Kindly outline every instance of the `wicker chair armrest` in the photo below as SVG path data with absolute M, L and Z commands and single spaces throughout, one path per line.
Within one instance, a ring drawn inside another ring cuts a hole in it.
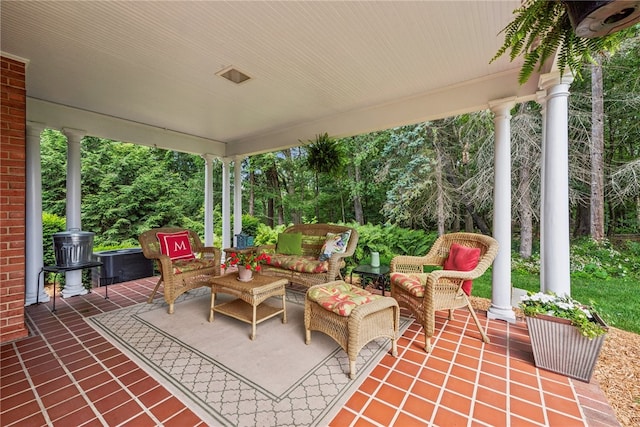
M 213 255 L 214 260 L 216 264 L 220 264 L 222 256 L 221 257 L 222 252 L 219 248 L 215 247 L 201 247 L 196 251 L 194 251 L 199 253 L 201 258 L 211 258 L 211 255 Z
M 414 256 L 400 255 L 395 257 L 391 260 L 390 267 L 390 272 L 413 273 L 423 273 L 423 267 L 429 265 L 441 265 L 436 263 L 430 262 L 428 258 L 424 256 Z
M 169 257 L 169 256 L 162 254 L 158 254 L 158 255 L 152 258 L 157 260 L 159 264 L 158 267 L 159 267 L 161 271 L 163 276 L 173 275 L 173 268 L 172 261 Z
M 468 271 L 446 270 L 437 270 L 429 273 L 431 280 L 436 281 L 442 279 L 465 280 L 473 280 L 479 277 L 483 273 L 477 274 L 479 273 L 475 269 Z
M 258 253 L 263 252 L 270 254 L 271 254 L 275 253 L 276 247 L 276 245 L 274 244 L 264 244 L 266 245 L 261 245 L 257 247 L 257 251 Z
M 353 254 L 343 253 L 333 253 L 329 259 L 328 259 L 330 266 L 335 265 L 339 265 L 344 258 L 348 258 Z
M 327 273 L 329 277 L 334 277 L 338 276 L 338 272 L 339 272 L 342 260 L 349 256 L 344 253 L 338 254 L 332 254 L 328 261 L 328 268 Z
M 340 253 L 333 253 L 329 259 L 329 263 L 328 272 L 331 277 L 336 277 L 342 263 L 346 258 L 350 257 L 354 254 L 359 238 L 359 236 L 355 230 L 352 230 L 350 238 L 346 248 L 344 252 Z
M 196 251 L 195 249 L 194 252 L 202 253 L 206 253 L 211 254 L 209 253 L 217 254 L 221 253 L 221 250 L 219 248 L 210 246 L 201 246 L 203 247 L 199 247 Z

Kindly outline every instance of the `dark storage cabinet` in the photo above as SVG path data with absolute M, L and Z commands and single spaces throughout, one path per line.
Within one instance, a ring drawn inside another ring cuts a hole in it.
M 101 286 L 107 284 L 119 283 L 152 276 L 154 275 L 154 268 L 152 260 L 147 259 L 140 248 L 123 249 L 97 252 L 92 254 L 95 261 L 103 262 L 103 267 L 92 269 L 92 282 L 93 286 Z

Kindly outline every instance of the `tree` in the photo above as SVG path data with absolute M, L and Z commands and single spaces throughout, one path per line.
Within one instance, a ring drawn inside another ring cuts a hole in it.
M 590 234 L 593 239 L 597 241 L 601 241 L 605 238 L 604 215 L 604 160 L 603 156 L 604 152 L 604 100 L 602 65 L 594 62 L 591 66 L 592 112 L 592 116 L 590 152 L 591 175 L 590 214 Z
M 533 248 L 534 219 L 539 211 L 541 148 L 542 133 L 539 106 L 534 103 L 524 103 L 517 106 L 512 122 L 512 155 L 516 177 L 515 193 L 513 199 L 514 210 L 519 223 L 520 241 L 519 253 L 522 258 L 527 259 L 531 257 Z
M 631 233 L 640 231 L 640 161 L 640 143 L 640 83 L 640 34 L 634 38 L 626 40 L 619 52 L 608 59 L 604 65 L 605 109 L 605 164 L 607 168 L 606 182 L 607 218 L 607 233 L 622 232 Z
M 67 141 L 65 136 L 61 132 L 50 129 L 45 129 L 41 135 L 41 160 L 43 203 L 42 207 L 43 211 L 64 218 L 66 215 L 66 173 L 67 151 Z
M 347 176 L 340 180 L 339 184 L 344 187 L 348 197 L 352 201 L 354 221 L 362 225 L 366 223 L 380 223 L 384 222 L 381 210 L 385 200 L 388 184 L 381 176 L 379 172 L 384 166 L 385 161 L 381 153 L 388 142 L 391 135 L 391 131 L 380 131 L 338 140 L 349 160 L 346 165 Z

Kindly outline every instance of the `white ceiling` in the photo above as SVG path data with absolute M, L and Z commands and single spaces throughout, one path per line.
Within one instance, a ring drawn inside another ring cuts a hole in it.
M 74 2 L 1 1 L 1 48 L 3 55 L 27 60 L 28 119 L 54 127 L 83 129 L 92 135 L 189 152 L 231 156 L 268 151 L 304 143 L 320 133 L 341 137 L 488 108 L 489 101 L 512 97 L 530 100 L 536 91 L 537 75 L 524 87 L 516 82 L 521 62 L 510 63 L 507 58 L 488 64 L 504 40 L 498 33 L 511 19 L 520 1 L 187 1 L 108 1 Z M 253 78 L 237 86 L 215 74 L 231 65 Z

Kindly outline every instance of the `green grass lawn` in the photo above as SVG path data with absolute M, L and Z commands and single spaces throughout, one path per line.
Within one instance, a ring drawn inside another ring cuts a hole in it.
M 636 278 L 609 278 L 605 280 L 596 278 L 571 277 L 571 297 L 587 305 L 593 305 L 602 318 L 611 326 L 624 330 L 640 334 L 640 306 L 638 294 L 640 290 L 640 284 Z M 512 283 L 514 287 L 538 293 L 540 285 L 538 275 L 516 272 L 512 272 Z M 473 294 L 475 296 L 491 299 L 491 272 L 489 269 L 482 277 L 474 281 Z

